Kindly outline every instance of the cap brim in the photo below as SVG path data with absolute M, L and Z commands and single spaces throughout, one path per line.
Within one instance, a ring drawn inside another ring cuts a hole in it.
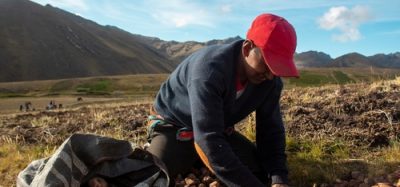
M 267 52 L 263 52 L 263 56 L 266 64 L 270 69 L 272 73 L 276 76 L 283 77 L 299 77 L 299 74 L 296 67 L 294 62 L 293 57 L 286 57 L 269 51 Z

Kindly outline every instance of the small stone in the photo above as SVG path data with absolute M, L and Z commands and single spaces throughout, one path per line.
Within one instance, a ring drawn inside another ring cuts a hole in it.
M 197 186 L 200 187 L 205 187 L 207 186 L 203 183 L 201 183 Z
M 378 187 L 391 187 L 393 186 L 388 183 L 378 183 L 378 185 L 377 183 Z
M 195 180 L 191 178 L 187 177 L 186 179 L 185 177 L 185 181 L 186 185 L 190 185 L 195 184 Z
M 341 182 L 334 185 L 334 187 L 347 187 L 348 186 L 348 182 L 346 181 L 341 181 Z
M 335 182 L 338 183 L 342 183 L 342 180 L 340 179 L 336 179 Z
M 214 180 L 209 176 L 204 176 L 202 179 L 202 181 L 203 183 L 208 184 L 212 182 Z
M 209 187 L 220 187 L 220 183 L 217 181 L 215 181 L 211 183 L 210 182 Z

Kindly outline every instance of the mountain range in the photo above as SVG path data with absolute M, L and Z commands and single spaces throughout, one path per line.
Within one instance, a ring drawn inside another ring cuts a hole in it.
M 229 43 L 242 38 L 238 36 L 221 40 L 213 40 L 206 42 L 186 41 L 188 42 L 166 41 L 157 38 L 133 34 L 113 26 L 104 26 L 50 5 L 43 6 L 27 0 L 0 0 L 0 82 L 38 80 L 110 75 L 162 73 L 169 73 L 188 55 L 201 48 L 209 45 Z M 295 55 L 295 61 L 298 68 L 311 67 L 365 67 L 400 68 L 400 53 L 386 54 L 377 54 L 369 57 L 356 53 L 346 54 L 337 58 L 333 59 L 326 53 L 314 51 L 307 51 Z

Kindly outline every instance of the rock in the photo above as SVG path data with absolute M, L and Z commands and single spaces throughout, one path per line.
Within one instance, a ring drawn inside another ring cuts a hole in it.
M 207 187 L 204 183 L 201 183 L 197 186 L 200 187 Z
M 342 180 L 340 179 L 336 179 L 335 182 L 338 183 L 342 183 Z
M 184 183 L 186 182 L 182 180 L 180 181 L 176 181 L 175 186 L 176 187 L 183 187 L 187 184 Z
M 184 179 L 186 180 L 185 181 L 186 185 L 192 185 L 196 184 L 196 181 L 193 179 L 188 177 Z
M 377 186 L 380 187 L 393 187 L 391 184 L 387 183 L 378 183 Z
M 208 176 L 205 176 L 203 177 L 201 182 L 206 183 L 204 184 L 209 184 L 213 181 L 212 177 Z
M 215 181 L 211 183 L 210 182 L 209 187 L 220 187 L 220 183 L 217 181 Z

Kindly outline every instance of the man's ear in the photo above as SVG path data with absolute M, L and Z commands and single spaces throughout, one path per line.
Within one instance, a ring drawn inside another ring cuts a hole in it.
M 243 57 L 248 57 L 252 48 L 253 48 L 253 44 L 251 40 L 247 40 L 247 39 L 243 42 L 242 47 L 242 53 Z

